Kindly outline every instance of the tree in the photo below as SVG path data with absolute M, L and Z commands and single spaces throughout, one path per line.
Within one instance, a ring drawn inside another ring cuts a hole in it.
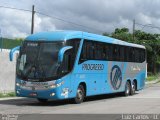
M 147 55 L 147 61 L 149 66 L 149 70 L 150 69 L 152 73 L 156 74 L 157 72 L 157 64 L 159 64 L 160 63 L 159 59 L 160 55 L 160 34 L 154 34 L 143 32 L 145 31 L 136 30 L 135 33 L 135 37 L 136 41 L 135 42 L 133 41 L 135 43 L 144 45 L 146 47 Z
M 130 33 L 128 28 L 116 28 L 114 32 L 112 33 L 110 34 L 112 35 L 108 35 L 106 36 L 110 36 L 114 38 L 129 42 L 143 45 L 146 47 L 147 54 L 148 70 L 153 73 L 157 73 L 157 69 L 156 69 L 159 64 L 160 66 L 160 34 L 154 34 L 143 32 L 145 31 L 137 30 L 135 32 L 135 38 L 133 41 L 133 34 Z M 107 34 L 102 34 L 105 35 Z
M 111 36 L 114 38 L 119 39 L 125 41 L 130 41 L 132 39 L 132 35 L 133 34 L 129 33 L 129 29 L 127 28 L 123 28 L 119 29 L 121 28 L 116 28 L 114 32 L 113 32 Z

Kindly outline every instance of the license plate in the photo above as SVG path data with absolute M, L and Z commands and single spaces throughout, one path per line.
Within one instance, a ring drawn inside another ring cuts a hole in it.
M 37 93 L 30 93 L 29 96 L 35 97 L 36 95 L 37 97 Z

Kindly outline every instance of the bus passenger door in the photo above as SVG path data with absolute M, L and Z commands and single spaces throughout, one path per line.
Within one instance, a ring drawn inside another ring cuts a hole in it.
M 67 98 L 69 97 L 69 94 L 71 90 L 70 87 L 71 89 L 71 77 L 72 79 L 71 74 L 69 74 L 71 71 L 72 65 L 71 54 L 70 50 L 69 50 L 65 52 L 62 65 L 61 64 L 62 71 L 61 71 L 63 76 L 65 77 L 62 78 L 64 82 L 62 89 L 63 94 L 64 92 L 64 97 Z

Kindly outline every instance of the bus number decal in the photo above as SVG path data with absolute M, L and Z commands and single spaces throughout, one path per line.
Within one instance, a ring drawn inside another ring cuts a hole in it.
M 103 70 L 104 69 L 104 65 L 102 64 L 83 64 L 82 66 L 82 70 Z
M 121 70 L 119 66 L 115 65 L 116 66 L 113 66 L 111 71 L 110 78 L 111 84 L 114 90 L 118 90 L 120 88 L 122 81 L 122 74 Z

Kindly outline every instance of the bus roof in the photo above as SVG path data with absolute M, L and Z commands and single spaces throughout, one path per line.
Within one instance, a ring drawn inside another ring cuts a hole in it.
M 27 37 L 25 40 L 30 41 L 61 41 L 77 38 L 82 38 L 86 39 L 91 40 L 102 42 L 114 44 L 124 45 L 126 46 L 130 46 L 134 47 L 143 48 L 145 49 L 145 47 L 141 45 L 137 44 L 135 44 L 127 42 L 113 38 L 105 36 L 95 34 L 79 31 L 55 31 L 51 32 L 42 32 L 36 33 Z

